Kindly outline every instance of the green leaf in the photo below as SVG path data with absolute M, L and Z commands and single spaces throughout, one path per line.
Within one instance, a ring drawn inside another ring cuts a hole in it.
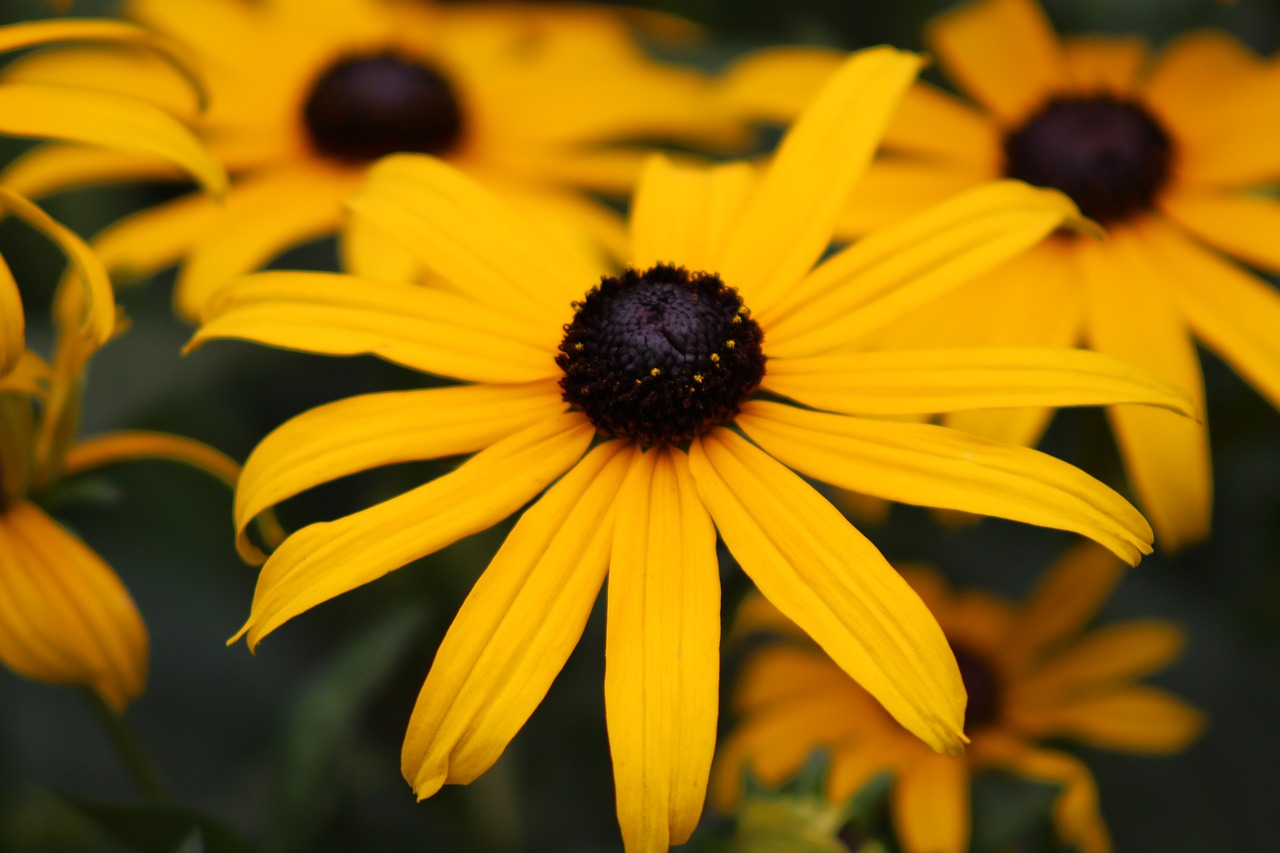
M 295 703 L 286 720 L 277 761 L 278 770 L 272 795 L 265 848 L 276 853 L 310 850 L 341 787 L 339 767 L 365 710 L 380 689 L 388 682 L 423 623 L 423 613 L 417 608 L 405 608 L 379 619 L 374 629 L 350 643 L 318 673 Z
M 211 817 L 190 809 L 172 806 L 122 806 L 101 804 L 61 794 L 61 799 L 76 812 L 90 820 L 111 840 L 137 853 L 250 853 L 251 848 L 226 826 Z M 190 846 L 193 838 L 197 846 Z
M 972 787 L 972 820 L 970 853 L 999 853 L 1015 843 L 1026 839 L 1049 823 L 1053 805 L 1062 790 L 1060 786 L 1031 780 L 1000 771 L 987 771 L 974 776 Z

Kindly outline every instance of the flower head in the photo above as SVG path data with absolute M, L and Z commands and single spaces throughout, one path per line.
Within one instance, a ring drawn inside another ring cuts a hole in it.
M 962 101 L 921 83 L 907 96 L 886 137 L 884 155 L 856 190 L 841 226 L 847 234 L 873 229 L 991 179 L 1010 177 L 1061 190 L 1108 231 L 1103 242 L 1063 233 L 1013 262 L 947 296 L 880 336 L 880 345 L 1084 346 L 1146 366 L 1203 400 L 1203 381 L 1195 346 L 1197 339 L 1221 357 L 1275 405 L 1280 406 L 1280 346 L 1271 330 L 1280 325 L 1280 294 L 1231 258 L 1274 272 L 1280 269 L 1275 230 L 1280 220 L 1280 202 L 1250 190 L 1280 178 L 1280 66 L 1269 65 L 1223 34 L 1201 31 L 1178 38 L 1157 57 L 1137 38 L 1100 36 L 1059 39 L 1034 0 L 981 0 L 946 13 L 927 26 L 926 41 L 942 69 L 972 101 Z M 1122 405 L 1107 410 L 1135 493 L 1167 549 L 1204 539 L 1210 523 L 1211 475 L 1206 425 L 1143 408 Z M 741 63 L 727 78 L 725 96 L 746 114 L 789 121 L 840 60 L 827 52 L 789 50 L 763 53 Z M 944 423 L 981 435 L 1028 445 L 1038 440 L 1052 410 L 1038 408 L 950 413 Z
M 1012 350 L 863 353 L 841 349 L 845 323 L 886 323 L 939 287 L 999 263 L 1076 217 L 1062 195 L 1011 182 L 986 187 L 819 262 L 847 192 L 869 161 L 889 114 L 920 66 L 915 56 L 877 48 L 852 57 L 789 132 L 777 156 L 762 172 L 742 162 L 702 171 L 654 159 L 643 174 L 632 212 L 630 267 L 604 275 L 461 173 L 434 159 L 404 156 L 382 160 L 350 205 L 356 215 L 401 241 L 440 277 L 436 288 L 311 273 L 265 273 L 231 284 L 214 296 L 195 342 L 230 337 L 331 355 L 369 353 L 461 383 L 453 387 L 345 399 L 303 414 L 271 433 L 248 459 L 235 504 L 240 532 L 259 511 L 318 483 L 387 462 L 473 453 L 457 470 L 360 513 L 298 530 L 266 561 L 243 634 L 253 647 L 287 619 L 498 521 L 533 500 L 471 592 L 443 641 L 413 713 L 403 751 L 403 772 L 421 798 L 474 779 L 493 764 L 545 694 L 578 639 L 608 573 L 606 705 L 620 820 L 629 850 L 663 849 L 688 838 L 699 816 L 714 742 L 717 708 L 719 609 L 716 530 L 757 586 L 934 750 L 960 750 L 963 690 L 953 657 L 925 608 L 886 561 L 800 474 L 908 501 L 961 508 L 1080 531 L 1134 561 L 1150 547 L 1142 517 L 1114 493 L 1057 459 L 935 427 L 850 416 L 928 411 L 1022 400 L 1092 402 L 1136 399 L 1186 410 L 1189 402 L 1167 386 L 1093 353 Z
M 734 707 L 741 720 L 721 749 L 714 778 L 713 800 L 726 809 L 737 800 L 744 770 L 771 784 L 797 773 L 810 751 L 824 746 L 833 756 L 827 795 L 835 802 L 849 798 L 873 777 L 888 770 L 896 776 L 890 803 L 898 836 L 907 853 L 962 853 L 969 848 L 969 781 L 974 772 L 995 768 L 1064 786 L 1053 809 L 1060 835 L 1086 853 L 1103 853 L 1110 849 L 1091 773 L 1075 757 L 1039 746 L 1041 739 L 1066 737 L 1099 746 L 1144 754 L 1180 751 L 1200 733 L 1203 716 L 1180 700 L 1157 689 L 1132 683 L 1172 661 L 1182 646 L 1182 631 L 1167 623 L 1139 620 L 1083 631 L 1120 576 L 1121 564 L 1096 546 L 1083 545 L 1070 552 L 1050 570 L 1022 608 L 980 592 L 951 593 L 936 572 L 913 568 L 904 573 L 939 621 L 956 656 L 969 698 L 965 726 L 971 744 L 960 759 L 934 754 L 884 712 L 880 706 L 766 601 L 752 597 L 740 609 L 735 631 L 742 635 L 764 631 L 780 640 L 751 655 L 735 690 Z
M 405 0 L 190 0 L 130 0 L 126 14 L 189 50 L 209 88 L 211 108 L 202 116 L 164 68 L 133 54 L 95 50 L 62 51 L 29 58 L 10 71 L 12 79 L 78 84 L 155 100 L 193 120 L 204 141 L 233 176 L 225 209 L 209 199 L 187 196 L 136 215 L 103 232 L 93 244 L 113 272 L 142 276 L 188 257 L 179 274 L 176 307 L 194 320 L 211 292 L 236 275 L 251 271 L 291 246 L 341 231 L 344 264 L 360 274 L 395 280 L 413 274 L 411 257 L 375 232 L 344 224 L 340 200 L 360 185 L 373 161 L 398 152 L 429 154 L 451 162 L 528 213 L 554 226 L 566 241 L 622 251 L 624 234 L 617 216 L 583 191 L 622 194 L 632 189 L 646 141 L 710 141 L 724 134 L 708 99 L 709 84 L 700 72 L 656 63 L 635 45 L 637 30 L 663 38 L 687 35 L 691 27 L 676 18 L 604 8 L 514 5 L 457 6 Z M 83 151 L 51 145 L 15 163 L 7 178 L 12 185 L 39 194 L 94 181 L 166 178 L 156 162 L 132 157 L 85 157 Z

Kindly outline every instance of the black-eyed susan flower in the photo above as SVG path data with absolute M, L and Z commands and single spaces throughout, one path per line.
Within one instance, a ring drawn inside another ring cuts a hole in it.
M 1033 0 L 984 0 L 947 13 L 927 27 L 927 41 L 940 66 L 974 102 L 965 102 L 921 84 L 907 97 L 886 138 L 885 155 L 860 186 L 843 223 L 848 232 L 861 231 L 993 178 L 1011 177 L 1062 190 L 1108 231 L 1104 241 L 1062 235 L 941 301 L 895 331 L 896 346 L 923 339 L 930 346 L 953 344 L 1070 346 L 1081 344 L 1149 367 L 1202 399 L 1202 379 L 1194 343 L 1197 339 L 1231 365 L 1274 405 L 1280 405 L 1280 295 L 1230 258 L 1271 271 L 1279 270 L 1280 203 L 1251 189 L 1280 178 L 1280 76 L 1241 45 L 1216 32 L 1197 32 L 1176 40 L 1157 57 L 1137 38 L 1091 36 L 1059 40 Z M 1211 470 L 1205 425 L 1147 409 L 1123 405 L 1108 412 L 1132 485 L 1163 546 L 1172 549 L 1206 536 L 1210 518 Z M 728 95 L 743 111 L 786 120 L 839 60 L 830 54 L 795 50 L 750 58 L 729 77 Z M 946 417 L 949 425 L 1016 443 L 1035 443 L 1048 420 L 1047 410 L 957 413 Z
M 55 52 L 20 63 L 9 75 L 12 80 L 87 85 L 150 99 L 187 115 L 233 178 L 225 209 L 206 197 L 186 196 L 126 219 L 95 239 L 95 247 L 113 272 L 142 276 L 190 255 L 180 273 L 176 301 L 179 312 L 194 320 L 210 292 L 235 275 L 251 271 L 288 247 L 335 232 L 342 221 L 341 199 L 361 183 L 369 164 L 394 152 L 427 153 L 453 163 L 537 218 L 559 226 L 566 240 L 603 242 L 619 252 L 623 231 L 617 216 L 582 191 L 630 192 L 641 158 L 640 140 L 707 140 L 722 133 L 706 95 L 708 84 L 701 73 L 656 63 L 635 44 L 635 30 L 676 37 L 689 27 L 677 19 L 589 7 L 446 6 L 408 0 L 190 0 L 132 0 L 125 8 L 130 18 L 169 37 L 190 51 L 209 88 L 210 110 L 198 117 L 190 97 L 151 57 L 97 49 Z M 92 182 L 165 177 L 159 164 L 134 157 L 91 155 L 72 146 L 49 146 L 16 163 L 5 176 L 10 185 L 32 195 Z M 405 256 L 375 233 L 344 227 L 342 247 L 347 268 L 375 277 L 400 278 Z
M 779 639 L 750 656 L 734 690 L 733 708 L 741 718 L 718 754 L 712 792 L 713 802 L 727 810 L 737 801 L 746 769 L 764 782 L 777 783 L 798 772 L 811 751 L 824 747 L 832 756 L 827 795 L 836 802 L 849 798 L 878 773 L 894 773 L 890 807 L 898 837 L 906 853 L 962 853 L 969 849 L 969 785 L 973 773 L 995 768 L 1063 786 L 1052 811 L 1059 835 L 1084 853 L 1108 853 L 1110 846 L 1091 773 L 1075 756 L 1039 745 L 1042 739 L 1063 738 L 1127 752 L 1155 754 L 1178 752 L 1195 739 L 1203 725 L 1202 715 L 1175 696 L 1134 681 L 1167 665 L 1183 646 L 1183 633 L 1173 624 L 1154 621 L 1130 621 L 1083 631 L 1120 576 L 1121 564 L 1096 546 L 1083 544 L 1058 561 L 1022 607 L 980 591 L 952 593 L 937 573 L 915 567 L 903 573 L 937 618 L 957 658 L 968 694 L 965 730 L 971 742 L 962 758 L 935 754 L 888 716 L 874 700 L 769 603 L 757 597 L 744 601 L 734 632 L 767 632 Z
M 122 582 L 110 567 L 74 534 L 60 525 L 39 504 L 61 482 L 99 466 L 131 458 L 162 457 L 193 464 L 229 482 L 237 478 L 238 466 L 218 452 L 190 440 L 158 433 L 118 432 L 76 441 L 83 370 L 97 348 L 112 335 L 117 316 L 105 270 L 81 240 L 21 197 L 0 188 L 0 202 L 55 241 L 72 262 L 75 274 L 66 279 L 56 298 L 58 339 L 51 363 L 30 350 L 23 352 L 7 375 L 0 376 L 0 592 L 0 661 L 21 675 L 42 681 L 88 686 L 117 711 L 143 690 L 148 660 L 148 638 L 144 623 Z
M 760 589 L 934 750 L 959 751 L 963 689 L 950 652 L 927 611 L 880 555 L 798 472 L 898 499 L 996 514 L 1092 535 L 1131 561 L 1148 549 L 1149 530 L 1136 512 L 1106 487 L 1053 458 L 938 427 L 849 416 L 1026 402 L 1137 399 L 1186 409 L 1177 393 L 1096 353 L 1023 350 L 854 354 L 832 350 L 844 324 L 887 322 L 918 301 L 1024 249 L 1076 216 L 1064 196 L 1011 182 L 986 187 L 814 265 L 827 248 L 832 223 L 920 62 L 912 56 L 881 48 L 853 57 L 789 132 L 776 159 L 762 172 L 741 162 L 702 172 L 657 159 L 644 171 L 632 213 L 630 268 L 606 276 L 459 171 L 433 158 L 402 156 L 383 160 L 350 203 L 355 214 L 403 242 L 439 277 L 440 287 L 414 287 L 330 274 L 271 271 L 231 283 L 212 298 L 195 342 L 231 337 L 329 355 L 371 354 L 458 382 L 457 386 L 348 398 L 303 414 L 268 435 L 247 461 L 234 508 L 241 534 L 258 512 L 319 483 L 394 461 L 474 454 L 455 471 L 364 511 L 295 531 L 264 565 L 243 631 L 252 647 L 292 617 L 507 517 L 532 501 L 462 606 L 440 647 L 409 724 L 401 769 L 420 798 L 476 778 L 493 764 L 543 697 L 577 641 L 608 573 L 606 709 L 623 835 L 629 850 L 660 850 L 689 838 L 700 813 L 716 734 L 719 635 L 716 530 Z

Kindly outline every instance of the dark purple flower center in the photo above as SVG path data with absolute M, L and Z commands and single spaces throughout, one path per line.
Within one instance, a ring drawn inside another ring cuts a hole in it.
M 1167 132 L 1146 109 L 1131 101 L 1105 94 L 1085 97 L 1057 97 L 1049 101 L 1021 126 L 1005 136 L 1005 175 L 1039 186 L 1057 188 L 1071 197 L 1086 216 L 1108 225 L 1150 208 L 1170 176 L 1173 144 Z
M 442 155 L 455 148 L 464 133 L 464 116 L 455 88 L 441 72 L 427 64 L 389 52 L 345 57 L 324 70 L 314 81 L 303 110 L 303 119 L 314 148 L 321 154 L 346 163 L 368 163 L 391 153 L 408 152 Z
M 758 387 L 764 375 L 763 334 L 734 289 L 725 285 L 717 275 L 661 264 L 642 272 L 630 268 L 618 277 L 605 277 L 576 306 L 574 319 L 567 327 L 555 361 L 565 373 L 560 383 L 565 401 L 582 410 L 603 435 L 624 437 L 645 445 L 685 442 L 735 416 L 748 396 Z
M 968 699 L 964 729 L 966 734 L 972 736 L 975 731 L 997 723 L 1000 716 L 1002 686 L 1000 675 L 985 655 L 953 641 L 951 647 L 957 661 L 962 679 L 968 694 Z

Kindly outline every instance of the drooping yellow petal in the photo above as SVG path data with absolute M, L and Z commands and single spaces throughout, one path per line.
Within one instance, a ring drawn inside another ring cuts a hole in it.
M 665 853 L 669 846 L 687 842 L 701 815 L 715 745 L 719 686 L 720 592 L 715 529 L 698 495 L 683 451 L 659 447 L 638 458 L 620 492 L 609 572 L 606 647 L 605 700 L 619 821 L 627 851 Z
M 853 414 L 886 415 L 948 412 L 963 409 L 1044 405 L 1061 407 L 1130 402 L 1162 407 L 1194 418 L 1199 412 L 1186 391 L 1153 373 L 1102 354 L 1083 350 L 1018 347 L 971 347 L 963 349 L 936 349 L 854 352 L 788 359 L 770 359 L 763 388 L 818 408 Z
M 655 156 L 647 162 L 636 191 L 630 219 L 631 245 L 630 262 L 637 269 L 646 269 L 658 263 L 677 264 L 693 271 L 713 272 L 754 183 L 754 169 L 750 164 L 739 162 L 708 168 L 681 166 L 662 156 Z
M 1092 348 L 1144 367 L 1185 388 L 1202 406 L 1203 382 L 1196 350 L 1182 315 L 1170 294 L 1169 277 L 1151 258 L 1146 246 L 1127 230 L 1114 229 L 1106 242 L 1080 246 L 1081 264 L 1087 300 L 1086 338 Z M 1204 538 L 1209 532 L 1212 483 L 1207 432 L 1203 424 L 1146 407 L 1116 406 L 1107 411 L 1131 482 L 1163 548 L 1171 551 Z
M 1027 448 L 999 444 L 934 425 L 872 420 L 810 411 L 770 402 L 754 401 L 745 405 L 737 423 L 750 437 L 787 466 L 831 484 L 904 503 L 960 510 L 1077 532 L 1101 543 L 1132 564 L 1151 551 L 1151 532 L 1142 516 L 1118 494 L 1069 464 Z
M 473 299 L 518 317 L 558 325 L 571 320 L 569 299 L 579 297 L 598 279 L 600 270 L 566 252 L 555 251 L 562 243 L 550 239 L 480 185 L 450 165 L 430 157 L 415 155 L 395 155 L 383 159 L 369 172 L 367 185 L 347 202 L 354 214 L 365 218 L 414 252 L 427 269 L 438 274 L 452 287 L 468 293 Z
M 125 431 L 94 436 L 76 443 L 68 452 L 63 462 L 63 473 L 68 476 L 113 463 L 141 459 L 165 459 L 184 463 L 203 471 L 230 486 L 234 486 L 240 473 L 240 466 L 231 458 L 209 446 L 191 439 L 159 432 Z
M 1134 620 L 1097 629 L 1074 641 L 1046 659 L 1009 687 L 1009 708 L 1024 707 L 1036 713 L 1076 694 L 1089 693 L 1155 672 L 1175 658 L 1183 647 L 1185 638 L 1181 630 L 1169 623 Z
M 10 269 L 0 255 L 0 377 L 4 377 L 17 366 L 26 349 L 25 328 L 25 315 L 20 291 Z
M 247 544 L 244 532 L 255 517 L 268 508 L 317 485 L 353 473 L 391 463 L 474 452 L 565 410 L 555 382 L 513 386 L 482 385 L 371 394 L 344 399 L 306 411 L 280 426 L 260 442 L 247 459 L 236 493 L 234 514 L 242 555 Z
M 164 161 L 136 154 L 71 143 L 47 143 L 36 147 L 17 158 L 0 173 L 0 183 L 16 193 L 34 198 L 74 188 L 99 184 L 143 180 L 182 180 L 183 174 L 180 169 Z
M 1070 550 L 1047 571 L 1025 604 L 1018 610 L 1017 621 L 999 652 L 1005 668 L 1011 672 L 1018 673 L 1029 667 L 1047 650 L 1079 633 L 1110 595 L 1123 573 L 1123 565 L 1105 550 L 1091 543 L 1081 543 Z
M 1028 734 L 1045 737 L 1068 737 L 1095 746 L 1132 752 L 1167 753 L 1180 751 L 1199 735 L 1205 724 L 1204 715 L 1179 699 L 1162 690 L 1139 686 L 1127 686 L 1108 691 L 1059 700 L 1052 705 L 1036 709 L 1034 716 L 1028 715 Z
M 32 504 L 17 501 L 0 514 L 0 600 L 0 658 L 26 676 L 61 683 L 82 684 L 93 688 L 107 703 L 118 710 L 142 691 L 147 671 L 148 643 L 146 630 L 134 604 L 118 577 L 94 552 Z
M 874 48 L 851 55 L 786 134 L 769 166 L 765 169 L 715 267 L 727 284 L 739 289 L 753 311 L 764 311 L 800 280 L 828 246 L 838 215 L 858 177 L 865 171 L 879 143 L 892 112 L 921 67 L 921 57 L 887 48 Z
M 813 638 L 852 678 L 874 695 L 900 723 L 938 751 L 959 752 L 963 745 L 962 720 L 965 693 L 954 658 L 939 627 L 917 596 L 869 542 L 850 525 L 819 493 L 770 457 L 726 429 L 718 429 L 693 442 L 690 459 L 698 490 L 727 545 L 763 594 Z
M 950 11 L 931 20 L 926 26 L 926 42 L 949 77 L 964 91 L 983 104 L 1006 125 L 1017 122 L 1063 88 L 1068 79 L 1065 60 L 1060 43 L 1044 13 L 1033 0 L 981 0 Z
M 251 649 L 282 623 L 320 603 L 369 582 L 464 537 L 486 529 L 518 509 L 576 463 L 594 435 L 594 429 L 577 413 L 548 418 L 485 449 L 453 472 L 387 501 L 337 520 L 309 525 L 291 535 L 261 569 L 249 620 L 234 639 L 247 635 Z
M 1084 96 L 1107 94 L 1122 97 L 1130 96 L 1138 85 L 1139 75 L 1149 59 L 1149 48 L 1142 38 L 1123 36 L 1090 36 L 1066 38 L 1063 48 L 1067 74 L 1072 90 Z
M 1280 407 L 1280 342 L 1274 333 L 1280 320 L 1280 296 L 1272 286 L 1198 245 L 1174 229 L 1153 222 L 1142 234 L 1143 248 L 1158 268 L 1170 294 L 1180 306 L 1186 322 L 1199 339 L 1235 369 L 1275 406 Z
M 7 84 L 0 87 L 0 133 L 26 137 L 49 138 L 95 145 L 152 155 L 183 169 L 213 195 L 219 196 L 226 191 L 227 179 L 222 167 L 209 153 L 194 133 L 168 114 L 149 104 L 118 96 L 30 84 Z
M 914 762 L 900 773 L 892 790 L 890 799 L 895 829 L 906 853 L 965 853 L 969 848 L 969 792 L 970 780 L 969 763 L 964 759 L 922 752 Z
M 1010 180 L 982 185 L 896 225 L 875 232 L 826 260 L 769 310 L 752 308 L 767 335 L 771 358 L 821 353 L 848 344 L 860 336 L 875 331 L 1021 254 L 1058 228 L 1078 226 L 1082 221 L 1073 203 L 1064 195 Z
M 238 338 L 290 349 L 333 355 L 371 354 L 418 370 L 471 381 L 505 383 L 529 382 L 554 376 L 559 372 L 553 360 L 561 330 L 531 322 L 521 323 L 484 305 L 451 293 L 326 273 L 268 272 L 242 278 L 219 290 L 205 307 L 205 323 L 192 338 L 191 348 L 213 338 Z
M 1236 192 L 1206 191 L 1185 191 L 1166 193 L 1159 202 L 1160 210 L 1195 236 L 1227 254 L 1272 272 L 1280 272 L 1280 246 L 1274 237 L 1280 232 L 1280 202 L 1273 198 Z
M 292 246 L 334 232 L 341 219 L 340 198 L 355 187 L 354 177 L 349 171 L 303 162 L 292 168 L 283 167 L 269 171 L 261 176 L 238 182 L 228 194 L 224 215 L 197 240 L 178 277 L 174 297 L 176 310 L 189 321 L 197 322 L 210 296 L 234 279 L 251 272 Z
M 533 712 L 579 639 L 603 581 L 610 556 L 617 494 L 633 462 L 635 451 L 625 442 L 609 441 L 594 450 L 524 514 L 468 596 L 442 642 L 412 714 L 402 752 L 402 772 L 420 799 L 434 795 L 444 783 L 468 784 L 488 769 Z

